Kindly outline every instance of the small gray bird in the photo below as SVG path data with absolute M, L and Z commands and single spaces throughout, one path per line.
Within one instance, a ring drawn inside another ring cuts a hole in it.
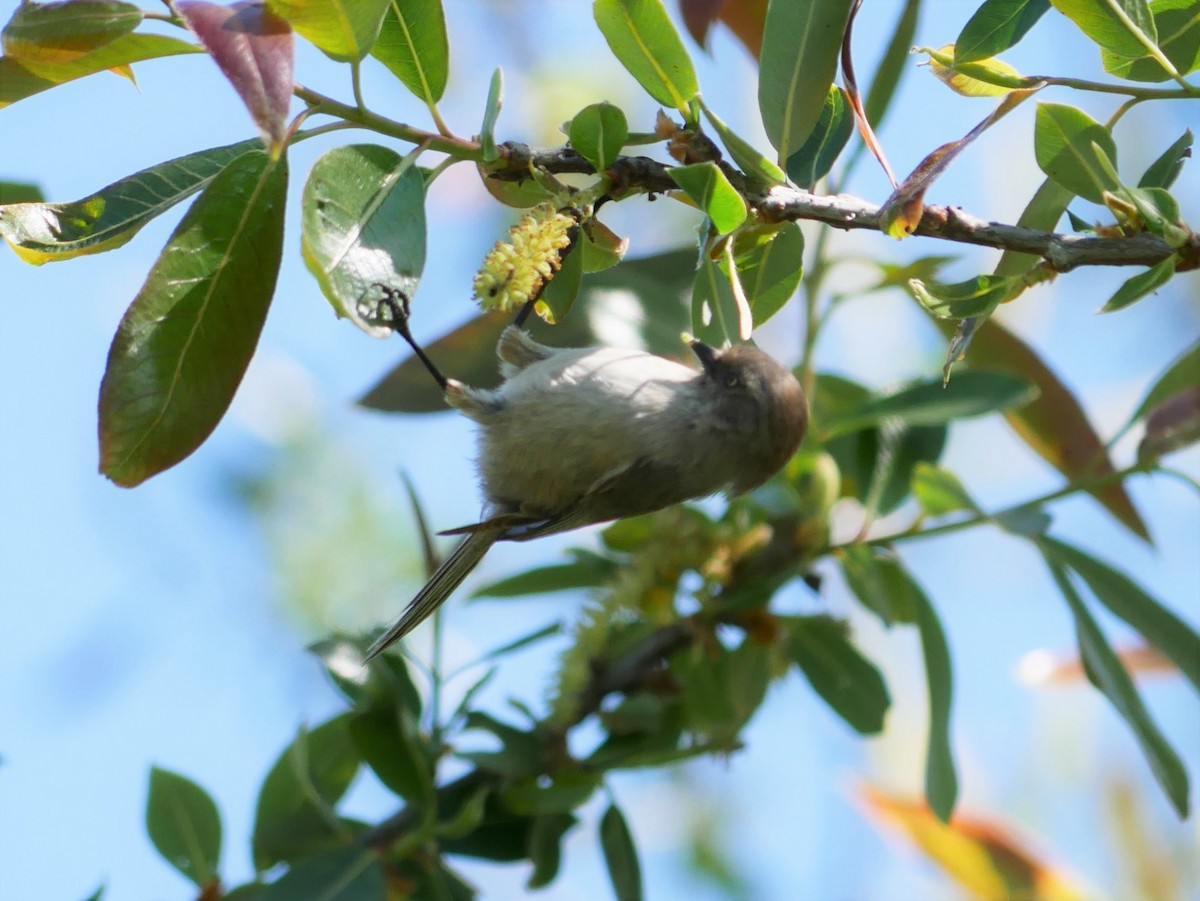
M 368 650 L 368 660 L 408 633 L 442 604 L 497 540 L 524 541 L 593 524 L 647 513 L 724 490 L 735 496 L 756 487 L 780 469 L 798 448 L 807 427 L 808 411 L 802 388 L 790 371 L 753 346 L 741 345 L 718 351 L 695 339 L 689 344 L 702 365 L 699 370 L 641 351 L 608 348 L 559 349 L 539 344 L 514 325 L 504 330 L 497 347 L 504 381 L 497 389 L 480 390 L 443 378 L 446 402 L 480 425 L 478 464 L 486 506 L 482 522 L 441 533 L 466 535 L 395 622 Z

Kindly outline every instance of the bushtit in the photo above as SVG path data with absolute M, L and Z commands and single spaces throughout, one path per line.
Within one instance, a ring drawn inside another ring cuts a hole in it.
M 396 621 L 368 650 L 368 660 L 412 630 L 442 604 L 497 540 L 523 541 L 588 525 L 651 512 L 685 500 L 711 495 L 723 489 L 736 495 L 762 484 L 792 456 L 804 436 L 808 415 L 803 389 L 790 371 L 753 346 L 741 345 L 718 351 L 695 339 L 689 342 L 701 365 L 699 370 L 641 351 L 607 348 L 559 349 L 538 344 L 515 325 L 505 329 L 496 348 L 505 381 L 496 389 L 482 391 L 442 377 L 401 328 L 444 389 L 446 402 L 480 425 L 478 468 L 486 501 L 483 521 L 444 533 L 466 535 Z

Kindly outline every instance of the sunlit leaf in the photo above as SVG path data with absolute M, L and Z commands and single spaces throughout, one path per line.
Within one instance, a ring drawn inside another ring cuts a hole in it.
M 56 75 L 52 67 L 81 57 L 116 39 L 133 31 L 143 20 L 143 11 L 135 5 L 114 0 L 90 0 L 90 2 L 21 3 L 2 31 L 3 55 L 20 63 L 31 72 L 56 81 Z
M 1147 43 L 1155 43 L 1157 36 L 1155 25 L 1147 0 L 1049 0 L 1054 7 L 1074 22 L 1091 40 L 1102 48 L 1123 57 L 1138 57 L 1146 51 Z
M 924 308 L 937 317 L 958 319 L 988 314 L 999 304 L 1020 293 L 1024 286 L 1020 278 L 989 275 L 980 275 L 972 279 L 952 284 L 928 283 L 918 279 L 911 279 L 907 285 L 918 301 Z
M 1012 66 L 1000 59 L 993 57 L 964 62 L 959 59 L 952 45 L 945 45 L 936 52 L 930 51 L 930 72 L 955 92 L 963 96 L 974 97 L 1002 96 L 1024 86 L 1020 73 Z
M 746 202 L 715 163 L 706 162 L 685 166 L 680 166 L 667 169 L 670 175 L 712 221 L 718 233 L 725 234 L 732 231 L 744 222 L 747 216 Z
M 149 34 L 132 33 L 120 36 L 98 47 L 93 51 L 65 62 L 58 62 L 41 74 L 35 73 L 15 59 L 0 56 L 0 108 L 4 107 L 61 84 L 80 78 L 109 70 L 118 70 L 133 63 L 180 54 L 203 53 L 203 48 L 171 37 Z
M 581 248 L 577 242 L 561 259 L 559 269 L 545 287 L 535 307 L 538 316 L 551 324 L 562 322 L 568 315 L 580 291 L 583 273 L 583 254 Z
M 61 204 L 45 203 L 17 203 L 0 207 L 0 233 L 22 260 L 36 265 L 114 249 L 129 241 L 143 225 L 210 183 L 224 167 L 245 153 L 261 146 L 257 139 L 202 151 L 162 163 L 124 178 L 79 201 Z
M 286 159 L 272 160 L 264 153 L 254 150 L 236 159 L 215 177 L 181 221 L 122 320 L 111 347 L 100 396 L 101 471 L 120 485 L 131 487 L 184 459 L 206 439 L 224 414 L 252 356 L 273 294 L 281 253 L 287 181 Z
M 497 67 L 494 71 L 490 81 L 488 94 L 486 99 L 483 119 L 480 134 L 480 143 L 482 150 L 482 159 L 484 163 L 494 162 L 500 157 L 495 141 L 495 128 L 503 103 L 503 73 L 501 68 Z
M 690 103 L 699 90 L 692 62 L 660 0 L 594 0 L 593 11 L 595 21 L 613 53 L 625 68 L 654 99 L 688 117 Z
M 784 184 L 788 177 L 775 163 L 768 159 L 750 144 L 734 132 L 701 100 L 700 105 L 703 112 L 713 126 L 730 156 L 746 175 L 768 184 Z
M 905 0 L 904 7 L 866 96 L 864 111 L 871 126 L 879 127 L 904 76 L 910 68 L 911 50 L 921 7 L 921 0 Z
M 1092 202 L 1103 203 L 1103 192 L 1119 189 L 1119 184 L 1107 173 L 1116 166 L 1117 156 L 1116 146 L 1108 130 L 1079 109 L 1061 104 L 1040 103 L 1037 110 L 1034 139 L 1035 155 L 1043 172 L 1065 188 Z
M 610 103 L 603 102 L 587 106 L 571 120 L 568 136 L 571 146 L 594 166 L 597 172 L 602 172 L 612 165 L 627 140 L 628 130 L 626 119 L 622 110 Z
M 768 7 L 761 54 L 758 99 L 763 122 L 768 138 L 778 152 L 778 161 L 783 165 L 811 134 L 819 118 L 837 69 L 840 48 L 852 5 L 851 0 L 772 0 Z
M 927 514 L 936 516 L 961 510 L 977 511 L 978 507 L 955 474 L 946 469 L 926 463 L 918 463 L 914 469 L 912 480 L 912 492 Z
M 1143 272 L 1133 276 L 1124 282 L 1100 310 L 1105 313 L 1119 310 L 1154 292 L 1158 288 L 1167 283 L 1174 276 L 1178 262 L 1178 255 L 1173 254 Z
M 449 72 L 449 49 L 443 10 L 440 0 L 389 0 L 378 37 L 371 49 L 371 55 L 381 61 L 416 96 L 431 105 L 440 100 L 444 92 Z
M 426 244 L 423 177 L 418 169 L 392 149 L 377 145 L 347 145 L 328 151 L 314 163 L 303 191 L 301 214 L 301 249 L 306 265 L 337 312 L 374 337 L 388 337 L 392 331 L 378 311 L 384 287 L 398 291 L 410 299 L 415 296 L 425 262 Z
M 1157 34 L 1157 46 L 1179 75 L 1186 75 L 1200 68 L 1200 23 L 1195 0 L 1151 0 L 1149 6 Z M 1116 77 L 1142 82 L 1162 82 L 1174 77 L 1143 47 L 1137 54 L 1129 55 L 1115 53 L 1108 49 L 1103 49 L 1101 55 L 1105 70 Z
M 804 243 L 803 234 L 797 222 L 789 222 L 772 228 L 764 241 L 756 242 L 752 248 L 744 253 L 738 253 L 735 260 L 740 280 L 753 315 L 753 323 L 756 328 L 776 314 L 794 294 L 802 275 Z
M 1138 183 L 1138 188 L 1158 187 L 1169 189 L 1182 169 L 1184 161 L 1191 156 L 1193 137 L 1191 129 L 1185 129 L 1183 134 L 1149 166 Z
M 995 56 L 1014 46 L 1033 26 L 1050 7 L 1050 0 L 984 0 L 964 26 L 954 44 L 954 57 L 956 62 L 964 63 Z
M 384 14 L 389 4 L 389 0 L 265 0 L 267 8 L 288 22 L 292 28 L 334 60 L 342 62 L 352 62 L 362 60 L 371 49 L 379 35 Z
M 148 835 L 163 858 L 200 888 L 212 885 L 218 878 L 221 843 L 221 823 L 216 805 L 204 789 L 191 780 L 170 771 L 152 767 L 146 813 L 146 826 Z
M 738 341 L 740 317 L 739 307 L 731 285 L 729 276 L 708 253 L 703 253 L 694 280 L 691 299 L 691 317 L 690 330 L 693 335 L 714 347 Z

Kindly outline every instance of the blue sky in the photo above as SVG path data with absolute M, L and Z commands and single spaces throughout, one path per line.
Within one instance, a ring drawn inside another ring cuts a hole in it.
M 189 886 L 154 853 L 142 822 L 149 766 L 175 769 L 204 785 L 220 804 L 225 826 L 224 870 L 234 882 L 247 878 L 254 798 L 263 775 L 300 724 L 321 722 L 340 706 L 304 645 L 332 628 L 364 627 L 392 616 L 418 583 L 419 561 L 396 471 L 410 471 L 440 529 L 467 521 L 476 513 L 470 428 L 452 416 L 389 418 L 354 408 L 351 402 L 403 354 L 398 342 L 375 342 L 334 317 L 299 258 L 296 213 L 301 177 L 319 153 L 347 139 L 343 133 L 296 148 L 283 272 L 258 353 L 232 411 L 207 445 L 177 468 L 127 492 L 96 474 L 96 397 L 112 332 L 181 212 L 162 217 L 120 251 L 34 269 L 0 252 L 0 635 L 0 883 L 14 901 L 80 900 L 105 881 L 111 901 L 189 897 Z M 642 848 L 650 898 L 723 897 L 691 881 L 681 858 L 690 822 L 713 816 L 752 897 L 786 898 L 803 885 L 816 897 L 955 898 L 930 866 L 868 825 L 851 800 L 859 779 L 909 793 L 920 789 L 925 702 L 916 637 L 861 616 L 831 568 L 826 609 L 851 617 L 859 642 L 884 665 L 895 702 L 885 735 L 866 743 L 853 737 L 794 675 L 773 688 L 739 755 L 663 773 L 619 775 L 613 783 Z M 967 810 L 1003 817 L 1040 850 L 1107 895 L 1117 889 L 1106 785 L 1131 780 L 1156 836 L 1174 848 L 1195 844 L 1195 825 L 1174 822 L 1123 724 L 1084 687 L 1035 691 L 1015 680 L 1017 661 L 1035 649 L 1071 650 L 1070 616 L 1031 551 L 1013 539 L 982 532 L 906 545 L 903 554 L 939 609 L 951 642 L 957 680 L 955 735 Z M 142 64 L 138 89 L 108 74 L 74 83 L 0 111 L 0 178 L 36 180 L 53 200 L 76 199 L 131 172 L 184 153 L 252 136 L 250 119 L 206 57 Z M 451 81 L 442 112 L 458 132 L 476 131 L 491 69 L 505 67 L 507 99 L 498 134 L 537 145 L 555 141 L 554 127 L 587 103 L 608 98 L 648 124 L 654 112 L 590 28 L 586 5 L 545 0 L 519 5 L 450 0 Z M 1102 434 L 1112 434 L 1137 403 L 1149 379 L 1200 333 L 1200 282 L 1194 273 L 1120 315 L 1097 317 L 1094 312 L 1130 272 L 1097 270 L 1066 275 L 1004 309 L 1005 322 L 1041 350 L 1084 401 Z M 1130 487 L 1157 541 L 1153 550 L 1131 539 L 1084 497 L 1056 505 L 1055 533 L 1119 564 L 1195 625 L 1200 619 L 1197 496 L 1176 481 L 1140 481 Z M 432 190 L 429 257 L 413 328 L 429 339 L 468 317 L 471 274 L 507 222 L 467 167 L 455 167 Z M 833 320 L 818 349 L 821 366 L 875 386 L 939 371 L 942 345 L 899 294 L 854 300 Z M 1017 110 L 962 156 L 928 198 L 1011 223 L 1041 178 L 1031 156 L 1031 109 Z M 945 459 L 986 507 L 996 508 L 1057 487 L 1060 479 L 996 421 L 976 421 L 954 429 Z M 897 171 L 907 171 L 932 147 L 963 134 L 991 107 L 952 95 L 921 69 L 910 72 L 881 135 Z M 458 662 L 580 607 L 578 597 L 451 606 L 447 656 Z M 706 100 L 744 135 L 760 142 L 751 67 L 742 49 L 718 31 L 709 57 L 694 51 Z M 1022 72 L 1099 75 L 1094 49 L 1065 22 L 1048 20 L 1008 57 Z M 1136 174 L 1199 116 L 1194 106 L 1133 111 L 1118 132 L 1123 172 Z M 691 240 L 689 213 L 635 201 L 605 210 L 637 256 Z M 1179 681 L 1150 679 L 1146 700 L 1196 779 L 1200 763 L 1198 703 Z M 594 831 L 601 803 L 567 840 L 563 875 L 541 898 L 605 897 L 606 881 Z M 966 278 L 992 265 L 994 253 L 852 233 L 835 238 L 839 252 L 895 259 L 952 251 L 962 255 L 949 274 Z M 553 661 L 545 653 L 517 658 L 485 697 L 495 709 L 511 694 L 536 704 Z M 391 117 L 423 124 L 422 107 L 380 66 L 365 68 L 367 102 Z M 491 555 L 481 579 L 560 559 L 562 547 L 595 540 L 584 533 Z M 396 541 L 356 555 L 321 555 L 324 540 L 355 520 L 347 508 Z M 350 96 L 346 71 L 300 43 L 296 79 L 342 98 Z M 869 4 L 855 39 L 864 82 L 899 3 Z M 951 42 L 973 4 L 930 2 L 916 44 Z M 525 868 L 464 865 L 489 899 L 524 897 Z M 760 338 L 782 360 L 797 357 L 799 317 L 785 311 Z M 366 819 L 390 812 L 393 802 L 367 778 L 352 788 L 349 809 Z M 253 517 L 236 489 L 248 479 L 288 491 L 266 514 Z M 1177 186 L 1187 219 L 1200 220 L 1200 176 L 1193 160 Z M 879 202 L 888 192 L 882 174 L 865 164 L 849 191 Z M 1046 99 L 1079 104 L 1101 120 L 1116 107 L 1111 100 L 1057 92 Z M 328 589 L 305 607 L 287 603 L 307 581 Z M 852 290 L 862 271 L 838 268 L 834 290 Z M 1200 455 L 1193 448 L 1171 462 L 1200 476 Z M 310 550 L 325 569 L 308 575 L 295 569 Z M 1119 461 L 1132 457 L 1136 433 L 1115 448 Z M 812 612 L 814 601 L 797 593 L 787 603 Z M 1129 632 L 1103 617 L 1118 644 Z

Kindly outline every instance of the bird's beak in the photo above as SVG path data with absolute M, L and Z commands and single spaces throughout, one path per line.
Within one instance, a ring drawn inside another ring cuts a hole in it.
M 690 347 L 699 360 L 706 372 L 711 373 L 716 362 L 717 352 L 709 345 L 698 339 L 693 338 L 689 343 Z

